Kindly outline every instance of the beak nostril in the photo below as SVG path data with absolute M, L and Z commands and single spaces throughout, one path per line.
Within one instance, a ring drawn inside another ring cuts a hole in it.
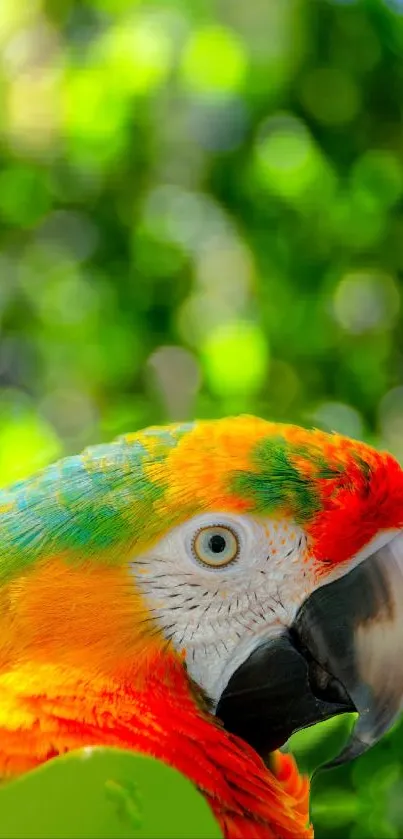
M 337 678 L 324 667 L 324 664 L 316 660 L 308 646 L 303 642 L 302 638 L 293 626 L 289 631 L 289 635 L 293 645 L 298 652 L 304 657 L 308 664 L 308 682 L 313 694 L 319 699 L 337 704 L 351 704 L 351 700 L 345 688 Z
M 308 663 L 308 682 L 314 696 L 324 701 L 339 704 L 351 705 L 352 701 L 345 688 L 337 678 L 325 668 L 324 663 L 320 663 L 314 656 L 311 651 L 295 628 L 291 627 L 288 632 L 293 645 Z

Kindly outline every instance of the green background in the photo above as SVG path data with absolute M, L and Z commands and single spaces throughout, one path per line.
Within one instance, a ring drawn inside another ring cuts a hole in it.
M 351 0 L 96 0 L 0 0 L 0 482 L 21 477 L 63 454 L 151 423 L 244 412 L 335 430 L 384 446 L 403 459 L 403 334 L 402 330 L 403 210 L 403 1 Z M 316 777 L 311 805 L 317 839 L 403 836 L 403 727 L 399 727 L 365 757 L 346 767 Z M 324 759 L 341 737 L 339 721 L 295 738 L 299 760 L 308 768 Z

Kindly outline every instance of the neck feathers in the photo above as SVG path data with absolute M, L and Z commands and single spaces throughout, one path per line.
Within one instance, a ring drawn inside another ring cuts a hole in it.
M 253 750 L 239 739 L 228 734 L 209 712 L 204 699 L 188 677 L 182 660 L 163 639 L 144 606 L 127 571 L 115 566 L 94 568 L 93 564 L 74 566 L 58 559 L 41 565 L 2 588 L 0 596 L 0 775 L 14 776 L 66 751 L 92 745 L 131 749 L 154 756 L 173 766 L 193 781 L 207 799 L 227 839 L 237 839 L 246 835 L 256 839 L 310 839 L 312 833 L 308 826 L 308 784 L 299 776 L 291 757 L 282 755 L 275 756 L 273 769 L 269 770 Z
M 64 752 L 86 746 L 113 746 L 149 754 L 173 766 L 189 778 L 207 799 L 227 839 L 237 839 L 246 835 L 258 839 L 311 839 L 312 833 L 308 825 L 308 781 L 300 777 L 290 756 L 277 754 L 273 756 L 273 769 L 268 769 L 252 749 L 236 737 L 229 735 L 209 713 L 188 679 L 182 662 L 170 653 L 154 653 L 148 678 L 138 687 L 103 677 L 88 677 L 84 671 L 70 669 L 64 666 L 28 664 L 0 676 L 0 774 L 14 776 Z

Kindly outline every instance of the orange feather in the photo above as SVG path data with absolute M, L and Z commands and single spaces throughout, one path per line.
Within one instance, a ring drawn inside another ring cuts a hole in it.
M 308 839 L 313 835 L 308 823 L 308 781 L 300 777 L 291 756 L 276 754 L 270 770 L 247 744 L 226 732 L 209 712 L 200 693 L 188 678 L 181 656 L 173 651 L 148 619 L 146 609 L 126 570 L 116 566 L 95 568 L 90 562 L 72 566 L 59 558 L 39 566 L 7 585 L 1 592 L 0 627 L 1 648 L 0 685 L 0 771 L 6 778 L 21 773 L 56 755 L 81 746 L 105 745 L 131 749 L 155 756 L 174 766 L 192 780 L 206 797 L 226 836 L 235 839 L 246 836 L 258 839 Z

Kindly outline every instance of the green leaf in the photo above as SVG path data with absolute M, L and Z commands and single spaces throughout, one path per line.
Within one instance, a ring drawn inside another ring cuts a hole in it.
M 107 839 L 198 839 L 222 839 L 220 829 L 207 803 L 191 782 L 174 769 L 153 758 L 116 749 L 86 748 L 52 760 L 16 780 L 6 784 L 0 791 L 0 839 Z
M 288 746 L 289 750 L 294 754 L 301 772 L 310 774 L 332 759 L 341 752 L 357 719 L 357 714 L 343 714 L 343 715 L 330 719 L 295 733 L 290 739 Z

